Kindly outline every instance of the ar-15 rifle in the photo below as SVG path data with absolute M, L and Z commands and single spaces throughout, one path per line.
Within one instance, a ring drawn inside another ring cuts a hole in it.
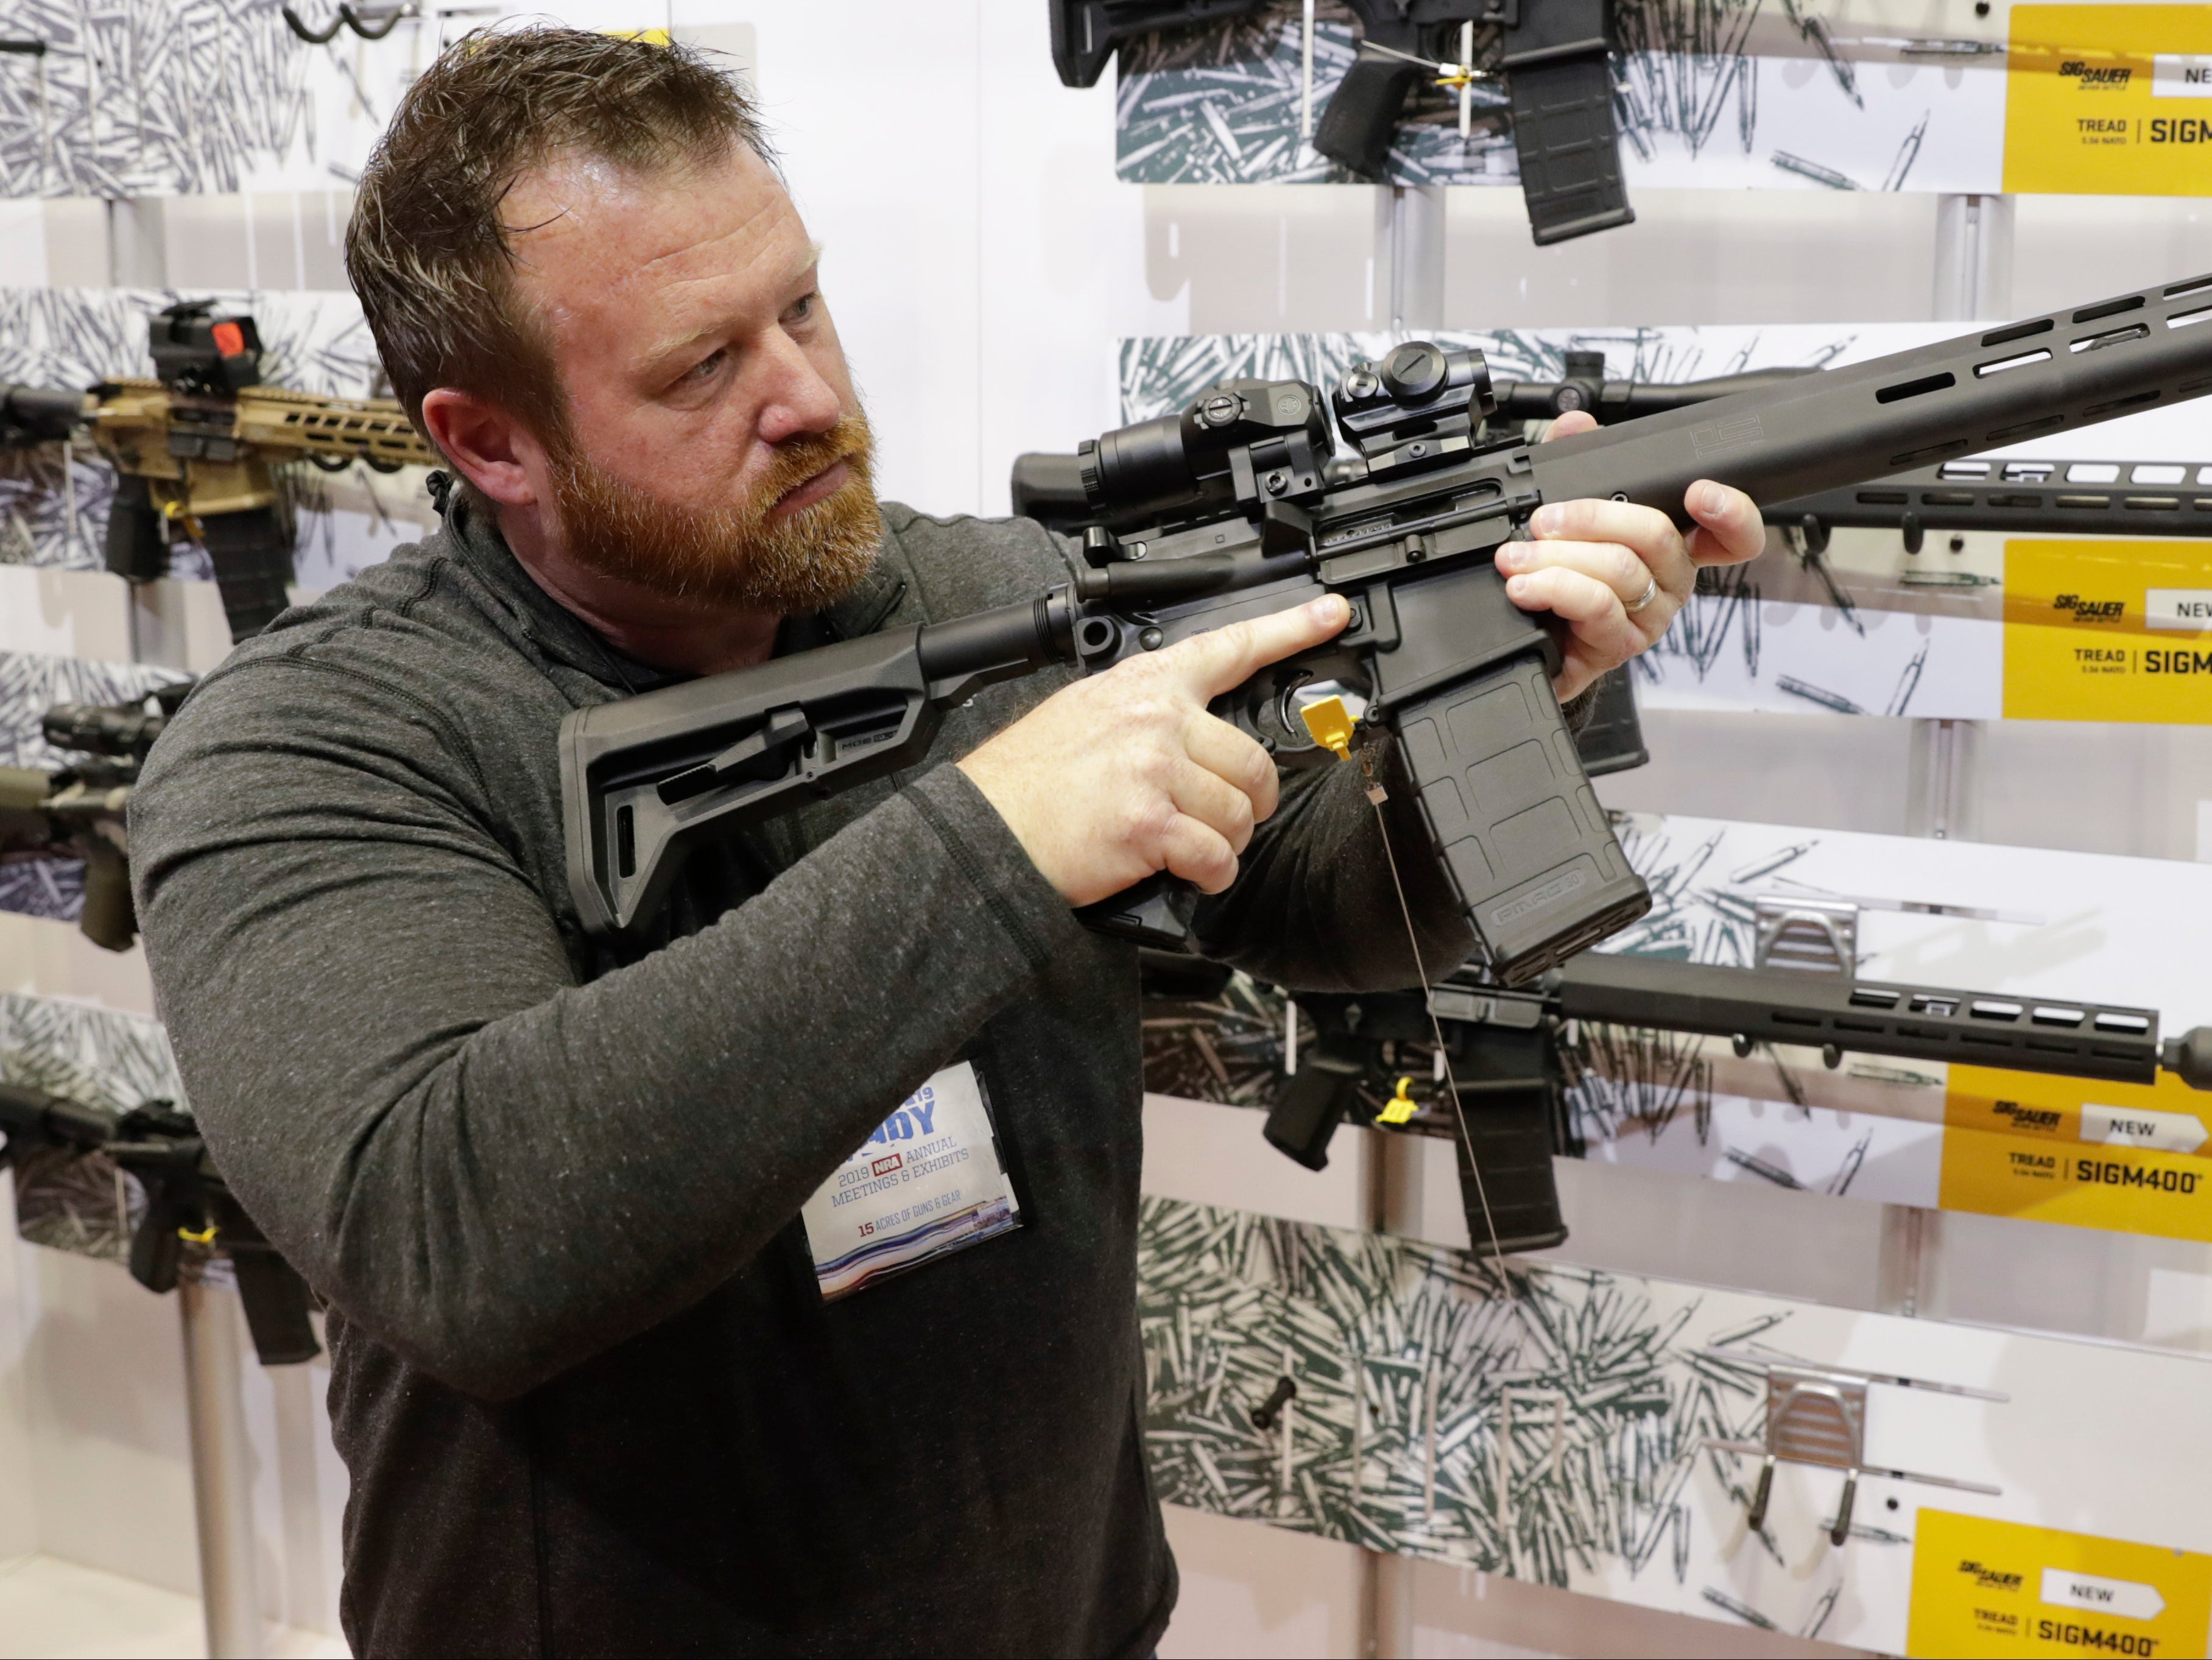
M 1543 444 L 1475 445 L 1474 426 L 1493 406 L 1481 354 L 1412 343 L 1348 375 L 1334 398 L 1336 421 L 1364 463 L 1358 477 L 1333 483 L 1324 470 L 1334 441 L 1319 390 L 1301 381 L 1236 381 L 1204 392 L 1187 410 L 1113 432 L 1084 448 L 1085 489 L 1103 521 L 1085 533 L 1085 566 L 1043 596 L 963 618 L 854 640 L 569 714 L 559 734 L 570 890 L 587 932 L 625 936 L 658 910 L 690 848 L 922 759 L 946 709 L 987 685 L 1060 663 L 1090 672 L 1210 629 L 1334 592 L 1350 602 L 1352 623 L 1335 642 L 1263 672 L 1215 706 L 1290 766 L 1328 763 L 1331 751 L 1305 739 L 1293 706 L 1304 686 L 1333 681 L 1364 698 L 1364 724 L 1393 733 L 1431 840 L 1493 977 L 1520 985 L 1643 914 L 1650 903 L 1588 787 L 1551 687 L 1559 650 L 1550 626 L 1512 605 L 1491 556 L 1544 502 L 1596 496 L 1640 502 L 1686 523 L 1684 491 L 1701 476 L 1740 486 L 1758 500 L 1787 499 L 2212 391 L 2212 327 L 2210 276 Z M 1157 883 L 1094 909 L 1087 921 L 1139 939 L 1182 941 L 1188 911 Z
M 1571 1070 L 1565 1024 L 1577 1022 L 1731 1038 L 1740 1054 L 1764 1043 L 1818 1049 L 1831 1068 L 1850 1053 L 1974 1065 L 2110 1082 L 2149 1084 L 2164 1070 L 2195 1090 L 2212 1089 L 2212 1027 L 2161 1040 L 2158 1012 L 1872 981 L 1792 970 L 1717 968 L 1661 958 L 1584 953 L 1528 991 L 1504 990 L 1462 972 L 1438 983 L 1426 1000 L 1417 991 L 1356 995 L 1297 993 L 1296 1001 L 1319 1034 L 1275 1093 L 1264 1134 L 1275 1147 L 1310 1170 L 1324 1168 L 1334 1133 L 1348 1118 L 1382 1128 L 1449 1135 L 1458 1147 L 1464 1191 L 1470 1150 L 1478 1162 L 1498 1245 L 1505 1252 L 1546 1248 L 1566 1237 L 1550 1159 L 1569 1146 L 1564 1094 Z M 1218 998 L 1228 970 L 1209 982 L 1176 959 L 1158 964 L 1147 956 L 1146 995 L 1156 1003 L 1186 1003 Z M 1428 1069 L 1408 1062 L 1408 1048 L 1431 1057 L 1439 1033 L 1455 1094 L 1466 1108 L 1463 1131 L 1442 1098 L 1416 1104 L 1407 1086 Z M 1468 1231 L 1479 1252 L 1492 1249 L 1477 1197 L 1468 1191 Z
M 1502 76 L 1509 100 L 1523 194 L 1534 240 L 1540 246 L 1634 222 L 1620 178 L 1610 55 L 1613 45 L 1610 0 L 1347 0 L 1362 22 L 1362 46 L 1316 125 L 1314 149 L 1364 177 L 1382 173 L 1408 93 L 1420 79 L 1461 88 L 1474 79 Z M 1053 56 L 1063 85 L 1088 88 L 1122 43 L 1137 36 L 1227 21 L 1261 9 L 1267 0 L 1049 0 Z M 1476 70 L 1472 40 L 1477 30 L 1491 38 L 1496 70 Z
M 0 1084 L 0 1164 L 15 1169 L 20 1208 L 26 1179 L 35 1179 L 42 1152 L 69 1159 L 98 1158 L 136 1177 L 146 1201 L 130 1236 L 128 1262 L 132 1277 L 157 1294 L 174 1290 L 183 1268 L 187 1244 L 230 1259 L 258 1355 L 265 1365 L 305 1362 L 321 1352 L 309 1319 L 311 1295 L 305 1283 L 252 1224 L 217 1173 L 191 1116 L 161 1101 L 119 1112 L 19 1086 Z
M 150 348 L 157 379 L 106 380 L 83 394 L 0 384 L 0 447 L 67 440 L 82 427 L 118 471 L 118 486 L 105 537 L 107 569 L 133 582 L 153 581 L 167 573 L 170 540 L 179 531 L 208 549 L 234 642 L 257 634 L 288 605 L 295 547 L 280 515 L 272 466 L 303 459 L 331 472 L 359 462 L 386 473 L 407 465 L 435 465 L 439 459 L 393 400 L 324 398 L 258 384 L 262 348 L 256 325 L 248 315 L 215 317 L 205 301 L 172 305 L 150 320 Z
M 0 862 L 25 859 L 80 860 L 85 869 L 80 930 L 94 943 L 111 951 L 127 951 L 137 937 L 125 842 L 127 806 L 146 754 L 192 684 L 186 681 L 158 689 L 146 698 L 114 705 L 59 704 L 46 711 L 41 727 L 47 743 L 80 756 L 57 771 L 0 766 Z

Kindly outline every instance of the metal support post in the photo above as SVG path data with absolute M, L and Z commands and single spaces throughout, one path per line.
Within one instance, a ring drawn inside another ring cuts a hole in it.
M 2011 314 L 2014 200 L 2003 195 L 1946 195 L 1938 199 L 1932 316 L 1938 321 L 2002 320 Z M 1936 719 L 1914 721 L 1907 818 L 1911 833 L 1936 839 L 1971 839 L 1973 831 L 1980 726 L 1974 721 Z M 1878 1299 L 1884 1310 L 1917 1317 L 1930 1301 L 1929 1286 L 1940 1248 L 1942 1213 L 1923 1207 L 1885 1206 L 1878 1271 Z
M 1923 1207 L 1885 1204 L 1879 1248 L 1877 1299 L 1881 1311 L 1911 1318 L 1920 1317 L 1932 1299 L 1930 1280 L 1936 1268 L 1942 1234 L 1942 1211 Z
M 1927 719 L 1914 721 L 1908 791 L 1908 829 L 1910 834 L 1942 840 L 1975 840 L 1977 780 L 1981 745 L 1980 723 L 1975 721 Z
M 111 199 L 106 202 L 108 260 L 112 283 L 116 287 L 165 289 L 168 287 L 165 204 L 162 198 L 149 198 L 133 200 Z
M 1365 1130 L 1360 1133 L 1364 1177 L 1364 1225 L 1369 1231 L 1401 1237 L 1419 1237 L 1421 1231 L 1421 1182 L 1425 1138 Z M 1414 1560 L 1397 1554 L 1362 1548 L 1356 1650 L 1362 1660 L 1399 1660 L 1413 1653 L 1413 1584 Z
M 1376 262 L 1387 274 L 1390 328 L 1398 333 L 1440 328 L 1443 323 L 1445 245 L 1445 193 L 1443 186 L 1393 186 L 1377 187 Z
M 2002 195 L 1947 195 L 1938 198 L 1932 315 L 1936 321 L 2003 320 L 2011 312 L 2014 198 Z M 1915 724 L 1913 832 L 1946 840 L 1966 836 L 1972 808 L 1972 764 L 1979 745 L 1976 722 L 1960 721 L 1923 721 Z
M 216 1660 L 259 1660 L 267 1651 L 258 1589 L 252 1511 L 251 1456 L 242 1408 L 240 1358 L 233 1294 L 185 1279 L 176 1288 L 183 1329 L 190 1438 L 203 1602 L 209 1655 Z
M 1947 195 L 1938 198 L 1933 318 L 1940 321 L 2005 320 L 2011 313 L 2014 198 L 2001 195 Z

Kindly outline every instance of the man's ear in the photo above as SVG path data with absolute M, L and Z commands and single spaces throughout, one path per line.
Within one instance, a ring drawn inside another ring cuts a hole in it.
M 471 392 L 452 387 L 437 387 L 425 394 L 421 416 L 428 435 L 455 468 L 489 499 L 506 506 L 526 507 L 539 502 L 548 471 L 545 449 L 534 433 L 502 407 Z

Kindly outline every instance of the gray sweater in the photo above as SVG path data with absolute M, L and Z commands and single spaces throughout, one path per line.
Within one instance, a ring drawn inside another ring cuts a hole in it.
M 153 753 L 131 813 L 137 901 L 158 996 L 187 1091 L 222 1169 L 257 1220 L 330 1305 L 333 1431 L 354 1483 L 344 1529 L 346 1632 L 357 1653 L 1144 1653 L 1164 1629 L 1176 1582 L 1145 1468 L 1134 1273 L 1141 1090 L 1134 952 L 1081 928 L 953 758 L 1061 684 L 1056 673 L 994 688 L 950 718 L 926 763 L 695 857 L 672 903 L 665 944 L 617 958 L 583 938 L 565 887 L 555 737 L 567 712 L 665 683 L 551 602 L 459 494 L 441 531 L 279 623 L 203 680 Z M 1025 1227 L 826 1306 L 796 1216 L 803 1201 L 922 1079 L 958 1056 L 974 1060 L 989 1091 Z M 1349 766 L 1294 779 L 1231 891 L 1201 913 L 1216 952 L 1293 986 L 1404 985 L 1412 970 L 1370 809 Z M 893 506 L 878 575 L 830 614 L 787 625 L 782 649 L 1003 604 L 1065 575 L 1060 548 L 1033 523 L 928 520 Z M 1392 827 L 1432 965 L 1459 961 L 1469 946 L 1409 812 Z

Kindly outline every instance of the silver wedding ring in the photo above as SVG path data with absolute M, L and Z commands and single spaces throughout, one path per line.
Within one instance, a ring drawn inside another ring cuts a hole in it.
M 1628 615 L 1637 614 L 1650 605 L 1658 595 L 1660 587 L 1655 576 L 1650 579 L 1644 592 L 1634 601 L 1626 605 L 1626 610 Z

